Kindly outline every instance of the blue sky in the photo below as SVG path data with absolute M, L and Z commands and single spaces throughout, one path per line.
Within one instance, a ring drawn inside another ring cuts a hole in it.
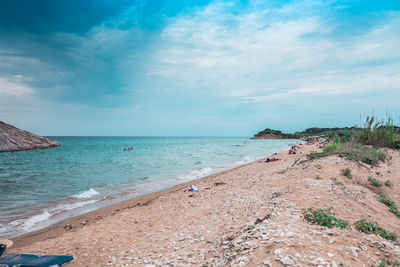
M 389 1 L 261 1 L 162 0 L 154 1 L 74 1 L 68 0 L 12 1 L 0 0 L 0 119 L 24 129 L 43 135 L 142 135 L 207 136 L 249 136 L 267 127 L 292 132 L 314 126 L 325 127 L 360 125 L 366 115 L 374 114 L 383 118 L 389 112 L 398 124 L 400 117 L 400 4 L 399 0 Z

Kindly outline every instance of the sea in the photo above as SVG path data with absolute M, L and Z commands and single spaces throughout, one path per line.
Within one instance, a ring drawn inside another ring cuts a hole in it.
M 168 188 L 180 183 L 193 180 L 240 166 L 281 151 L 288 149 L 288 145 L 297 140 L 254 140 L 244 137 L 49 137 L 63 144 L 59 147 L 50 149 L 24 151 L 12 153 L 0 153 L 0 238 L 10 238 L 57 223 L 69 217 L 78 215 L 134 197 Z

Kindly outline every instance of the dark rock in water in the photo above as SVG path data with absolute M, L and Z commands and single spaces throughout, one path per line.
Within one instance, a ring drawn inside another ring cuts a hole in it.
M 24 150 L 41 149 L 60 146 L 60 143 L 50 139 L 36 135 L 26 131 L 17 128 L 13 126 L 0 121 L 0 152 L 14 152 Z

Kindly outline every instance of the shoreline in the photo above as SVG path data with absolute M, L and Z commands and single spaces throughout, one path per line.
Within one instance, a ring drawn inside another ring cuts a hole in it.
M 231 168 L 218 172 L 207 175 L 203 177 L 169 186 L 169 187 L 151 192 L 144 193 L 140 195 L 92 210 L 69 218 L 63 219 L 51 225 L 13 237 L 8 238 L 14 242 L 13 249 L 16 249 L 31 245 L 31 244 L 54 238 L 67 232 L 85 227 L 105 217 L 114 215 L 118 212 L 140 206 L 145 206 L 162 196 L 163 196 L 182 190 L 187 190 L 190 185 L 194 183 L 213 179 L 219 176 L 252 164 L 256 163 L 260 160 L 269 157 L 267 156 L 263 156 L 253 161 Z M 287 150 L 279 152 L 275 152 L 271 154 L 277 156 L 285 152 Z
M 240 148 L 236 148 L 240 153 L 232 154 L 237 157 L 227 157 L 227 160 L 219 162 L 207 160 L 201 165 L 186 166 L 187 170 L 183 169 L 178 171 L 166 173 L 160 171 L 161 176 L 167 177 L 162 179 L 152 178 L 143 183 L 134 181 L 124 184 L 113 186 L 107 189 L 102 187 L 98 189 L 93 187 L 97 194 L 89 198 L 76 197 L 76 194 L 82 193 L 72 193 L 65 199 L 45 204 L 34 209 L 24 209 L 16 219 L 5 218 L 12 221 L 5 221 L 2 233 L 1 238 L 13 239 L 25 234 L 38 231 L 45 228 L 59 223 L 70 217 L 75 217 L 96 210 L 146 194 L 151 193 L 170 188 L 181 183 L 192 181 L 214 174 L 226 171 L 241 165 L 250 163 L 258 160 L 273 152 L 286 150 L 288 143 L 292 140 L 288 139 L 268 145 L 260 145 L 261 149 L 245 149 L 242 153 Z M 88 191 L 92 190 L 91 187 Z
M 374 234 L 361 233 L 353 224 L 363 219 L 373 222 L 378 222 L 381 227 L 395 233 L 400 233 L 399 219 L 378 197 L 383 194 L 400 204 L 400 179 L 397 174 L 400 169 L 400 150 L 386 150 L 387 160 L 376 165 L 367 165 L 334 155 L 311 160 L 307 159 L 308 153 L 322 151 L 317 145 L 298 145 L 298 154 L 292 155 L 285 151 L 272 156 L 277 160 L 266 162 L 254 162 L 223 172 L 219 173 L 126 201 L 70 219 L 60 224 L 15 238 L 15 246 L 10 249 L 10 253 L 33 253 L 41 255 L 74 255 L 72 266 L 181 266 L 343 266 L 376 266 L 383 257 L 389 260 L 400 260 L 400 244 Z M 327 227 L 311 223 L 304 218 L 304 213 L 310 209 L 331 209 L 337 218 L 348 222 L 349 228 Z M 375 187 L 368 182 L 371 176 L 383 181 L 392 180 L 392 186 Z M 196 193 L 186 191 L 191 182 L 201 190 Z M 351 169 L 352 179 L 347 178 L 342 171 L 347 168 Z M 65 229 L 64 226 L 75 223 L 75 227 Z

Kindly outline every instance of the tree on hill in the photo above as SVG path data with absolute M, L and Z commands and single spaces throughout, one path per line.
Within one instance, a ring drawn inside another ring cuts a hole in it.
M 257 137 L 269 134 L 280 135 L 282 135 L 282 132 L 278 130 L 273 130 L 269 128 L 264 129 L 266 130 L 261 131 L 255 135 Z

